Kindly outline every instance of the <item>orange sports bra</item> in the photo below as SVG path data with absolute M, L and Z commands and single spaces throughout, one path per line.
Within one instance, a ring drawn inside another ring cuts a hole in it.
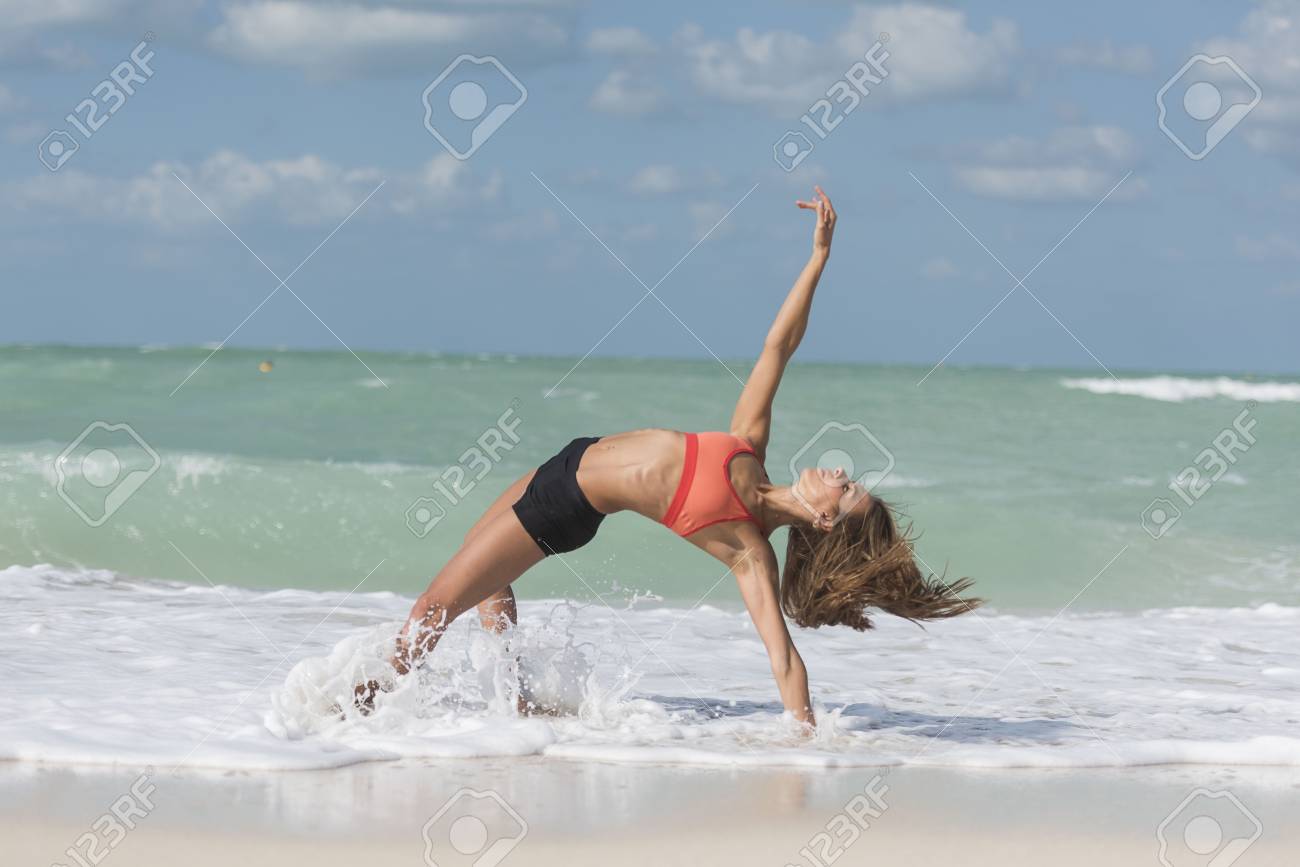
M 745 440 L 727 433 L 717 432 L 685 433 L 686 445 L 681 478 L 673 499 L 661 522 L 683 538 L 713 524 L 730 521 L 748 521 L 758 525 L 758 521 L 748 510 L 736 492 L 730 480 L 729 463 L 738 454 L 755 454 L 754 449 Z

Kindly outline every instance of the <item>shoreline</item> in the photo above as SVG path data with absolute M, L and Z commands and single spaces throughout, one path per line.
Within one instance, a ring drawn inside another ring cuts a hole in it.
M 1199 766 L 1097 770 L 964 770 L 916 768 L 838 770 L 682 768 L 527 759 L 410 761 L 320 771 L 240 773 L 160 770 L 153 780 L 153 810 L 113 848 L 114 863 L 147 866 L 173 864 L 180 854 L 188 865 L 312 863 L 333 867 L 364 859 L 379 863 L 423 864 L 425 823 L 461 789 L 496 793 L 527 825 L 508 864 L 616 864 L 781 863 L 806 867 L 826 841 L 812 841 L 830 826 L 851 839 L 843 864 L 865 863 L 870 856 L 891 864 L 928 864 L 944 858 L 966 864 L 1024 863 L 1029 859 L 1057 864 L 1156 863 L 1157 827 L 1197 789 L 1232 792 L 1260 822 L 1263 831 L 1243 865 L 1293 864 L 1300 849 L 1300 830 L 1291 819 L 1300 807 L 1300 773 L 1294 769 L 1222 768 Z M 74 864 L 64 852 L 132 785 L 136 771 L 0 763 L 0 834 L 18 864 Z M 856 798 L 857 834 L 843 832 Z M 874 791 L 882 809 L 861 809 Z M 442 852 L 437 863 L 473 863 L 456 859 Z M 1218 816 L 1230 838 L 1232 814 Z

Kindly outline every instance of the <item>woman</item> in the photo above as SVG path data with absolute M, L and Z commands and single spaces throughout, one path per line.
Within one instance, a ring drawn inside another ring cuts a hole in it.
M 958 598 L 970 581 L 948 585 L 917 570 L 907 535 L 897 529 L 891 509 L 839 469 L 804 469 L 791 487 L 773 486 L 764 469 L 773 399 L 785 368 L 805 333 L 813 296 L 830 251 L 837 213 L 819 186 L 813 201 L 796 204 L 816 214 L 812 254 L 778 313 L 734 411 L 729 432 L 686 433 L 656 428 L 574 440 L 550 460 L 512 484 L 469 531 L 463 544 L 414 605 L 391 664 L 399 675 L 407 673 L 459 615 L 476 605 L 483 626 L 498 632 L 517 619 L 511 583 L 546 556 L 572 551 L 591 541 L 605 515 L 628 509 L 659 522 L 728 566 L 736 577 L 745 604 L 765 646 L 784 707 L 803 723 L 814 724 L 805 667 L 790 637 L 782 611 L 804 628 L 841 623 L 862 631 L 872 626 L 864 610 L 869 605 L 912 620 L 955 616 L 978 605 L 980 600 Z M 790 526 L 784 573 L 778 582 L 778 561 L 767 537 L 780 526 Z M 368 708 L 379 685 L 374 681 L 357 687 L 358 702 Z

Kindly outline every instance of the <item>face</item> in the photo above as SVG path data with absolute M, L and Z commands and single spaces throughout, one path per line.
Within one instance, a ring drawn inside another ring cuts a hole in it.
M 808 468 L 802 471 L 795 485 L 795 494 L 811 511 L 815 512 L 814 523 L 824 529 L 830 529 L 837 517 L 846 514 L 865 514 L 870 507 L 873 499 L 867 489 L 847 476 L 843 469 Z

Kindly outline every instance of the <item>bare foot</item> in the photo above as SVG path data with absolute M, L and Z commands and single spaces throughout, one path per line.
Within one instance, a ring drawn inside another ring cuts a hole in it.
M 354 695 L 353 704 L 363 715 L 367 715 L 374 710 L 374 703 L 376 696 L 383 688 L 377 680 L 371 680 L 357 685 L 354 689 Z
M 521 716 L 535 717 L 540 716 L 558 717 L 564 715 L 558 708 L 541 706 L 533 702 L 527 701 L 521 697 L 518 701 L 518 709 Z

